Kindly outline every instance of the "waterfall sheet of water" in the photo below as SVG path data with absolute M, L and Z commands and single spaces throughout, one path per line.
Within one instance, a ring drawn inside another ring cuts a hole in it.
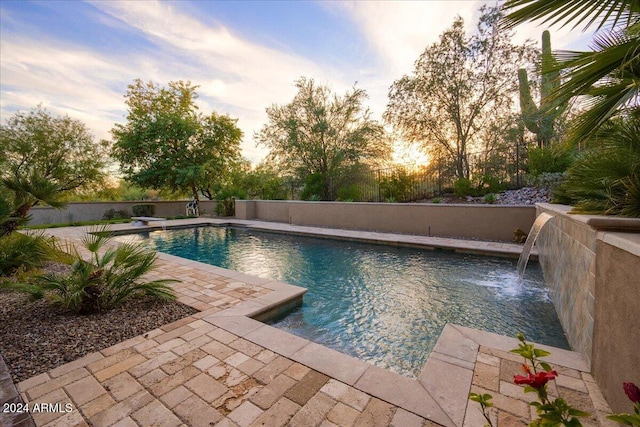
M 541 213 L 534 222 L 525 242 L 522 253 L 519 258 L 517 267 L 518 277 L 518 284 L 522 285 L 525 270 L 534 244 L 542 228 L 554 216 L 546 213 Z

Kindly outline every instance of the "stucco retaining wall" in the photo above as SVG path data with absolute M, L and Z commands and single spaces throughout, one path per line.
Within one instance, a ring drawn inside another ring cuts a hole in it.
M 622 383 L 630 381 L 640 385 L 640 274 L 640 219 L 618 219 L 599 216 L 569 215 L 570 207 L 558 205 L 538 204 L 538 214 L 544 212 L 554 216 L 543 228 L 537 240 L 538 256 L 551 297 L 572 349 L 583 354 L 590 364 L 592 373 L 609 404 L 615 412 L 632 412 L 632 407 L 622 388 Z
M 32 218 L 29 224 L 33 225 L 48 224 L 65 224 L 75 222 L 90 221 L 102 219 L 104 214 L 110 209 L 121 210 L 125 210 L 132 215 L 132 206 L 142 204 L 152 204 L 156 206 L 156 211 L 155 216 L 162 217 L 168 217 L 181 215 L 185 215 L 186 211 L 186 204 L 188 200 L 181 201 L 139 201 L 117 202 L 76 202 L 67 204 L 64 208 L 58 209 L 47 207 L 33 207 L 30 212 Z M 207 214 L 214 215 L 217 201 L 199 201 L 199 209 L 201 215 Z
M 592 364 L 592 372 L 600 388 L 614 411 L 633 413 L 632 406 L 622 388 L 622 382 L 633 382 L 640 387 L 640 234 L 630 235 L 626 233 L 599 233 L 596 248 L 595 328 L 593 332 L 594 340 Z
M 236 200 L 236 218 L 281 222 L 297 225 L 411 234 L 500 241 L 512 241 L 514 227 L 529 231 L 535 217 L 535 208 L 530 206 L 467 205 L 376 203 L 331 202 Z

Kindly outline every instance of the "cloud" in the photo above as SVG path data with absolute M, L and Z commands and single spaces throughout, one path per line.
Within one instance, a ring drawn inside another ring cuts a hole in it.
M 327 7 L 334 9 L 337 13 L 347 13 L 365 36 L 372 47 L 380 57 L 380 63 L 384 65 L 388 71 L 398 76 L 410 72 L 414 63 L 427 46 L 437 41 L 440 34 L 451 25 L 456 15 L 460 15 L 464 19 L 468 26 L 472 26 L 472 16 L 481 3 L 476 1 L 453 2 L 449 1 L 377 1 L 373 2 L 352 1 L 328 3 Z
M 356 65 L 344 57 L 334 61 L 312 60 L 279 43 L 277 49 L 264 43 L 251 42 L 211 17 L 194 15 L 188 4 L 151 1 L 94 1 L 89 11 L 83 8 L 86 25 L 109 30 L 109 38 L 116 40 L 117 48 L 92 45 L 80 35 L 69 42 L 43 26 L 38 28 L 3 10 L 3 30 L 0 42 L 2 89 L 0 112 L 3 118 L 10 116 L 16 109 L 28 109 L 40 103 L 55 114 L 67 114 L 86 123 L 98 138 L 109 138 L 109 131 L 115 122 L 123 122 L 126 111 L 123 96 L 128 85 L 136 78 L 165 84 L 173 80 L 190 80 L 200 87 L 198 104 L 205 113 L 212 110 L 239 119 L 238 125 L 245 135 L 242 145 L 245 156 L 255 162 L 265 157 L 266 149 L 254 147 L 253 134 L 267 121 L 265 108 L 273 104 L 286 104 L 295 94 L 294 81 L 301 76 L 314 77 L 319 83 L 328 83 L 339 94 L 353 86 L 354 81 L 370 95 L 369 104 L 376 118 L 380 117 L 385 108 L 389 86 L 403 74 L 411 72 L 414 62 L 429 44 L 437 41 L 439 34 L 450 26 L 456 14 L 461 14 L 470 29 L 475 25 L 475 14 L 481 2 L 408 1 L 400 2 L 329 2 L 322 5 L 329 11 L 347 16 L 365 37 L 369 44 L 361 49 L 365 65 Z M 570 39 L 551 36 L 556 48 Z M 539 40 L 542 29 L 532 26 L 533 40 Z M 336 46 L 336 59 L 340 56 L 340 46 Z
M 163 59 L 171 63 L 167 70 L 159 70 L 154 80 L 164 83 L 171 80 L 188 79 L 199 86 L 200 104 L 203 109 L 227 113 L 233 117 L 242 117 L 238 124 L 245 133 L 243 146 L 246 156 L 255 162 L 266 154 L 264 149 L 256 148 L 252 136 L 266 121 L 265 108 L 274 103 L 287 103 L 295 94 L 294 81 L 301 76 L 311 76 L 321 80 L 330 80 L 340 88 L 349 86 L 337 79 L 342 73 L 302 57 L 247 41 L 224 26 L 214 23 L 206 23 L 179 10 L 171 4 L 156 2 L 118 2 L 112 1 L 91 3 L 97 8 L 118 22 L 118 28 L 123 23 L 151 42 L 158 48 Z
M 127 74 L 127 69 L 124 65 L 76 46 L 58 44 L 53 42 L 6 36 L 1 39 L 0 48 L 2 52 L 2 78 L 3 94 L 0 103 L 3 117 L 7 117 L 17 109 L 26 110 L 40 104 L 54 114 L 68 114 L 73 118 L 83 120 L 99 138 L 106 138 L 118 111 L 123 110 L 122 93 L 113 89 L 113 84 L 122 80 Z

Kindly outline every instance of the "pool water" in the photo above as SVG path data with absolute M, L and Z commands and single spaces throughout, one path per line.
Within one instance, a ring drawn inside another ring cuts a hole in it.
M 408 376 L 418 376 L 446 322 L 511 336 L 522 331 L 529 340 L 561 348 L 569 347 L 544 283 L 539 265 L 530 262 L 523 286 L 517 285 L 516 260 L 448 252 L 270 233 L 231 227 L 206 227 L 148 232 L 148 244 L 158 251 L 308 288 L 303 305 L 285 317 L 271 322 L 274 326 L 364 360 Z

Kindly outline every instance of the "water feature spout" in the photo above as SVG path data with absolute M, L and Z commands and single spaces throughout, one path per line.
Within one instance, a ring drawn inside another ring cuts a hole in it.
M 517 267 L 518 277 L 518 284 L 522 285 L 525 270 L 534 244 L 541 230 L 546 223 L 553 218 L 553 215 L 546 213 L 541 213 L 535 220 L 527 237 L 521 254 L 519 258 Z

